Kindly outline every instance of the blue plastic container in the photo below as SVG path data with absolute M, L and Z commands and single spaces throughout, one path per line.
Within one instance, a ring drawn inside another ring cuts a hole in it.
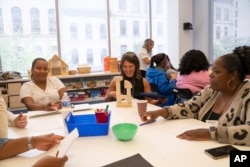
M 103 136 L 108 134 L 109 130 L 109 126 L 111 113 L 109 112 L 108 116 L 108 120 L 107 123 L 97 123 L 96 119 L 95 114 L 76 115 L 72 115 L 71 111 L 66 117 L 65 120 L 67 127 L 69 133 L 76 128 L 78 129 L 79 136 L 83 137 L 86 136 Z

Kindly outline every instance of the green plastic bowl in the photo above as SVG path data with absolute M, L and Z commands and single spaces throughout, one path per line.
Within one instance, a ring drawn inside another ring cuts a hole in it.
M 112 130 L 114 134 L 117 138 L 118 140 L 125 141 L 132 140 L 135 135 L 137 131 L 138 127 L 136 124 L 130 123 L 120 123 L 112 126 Z

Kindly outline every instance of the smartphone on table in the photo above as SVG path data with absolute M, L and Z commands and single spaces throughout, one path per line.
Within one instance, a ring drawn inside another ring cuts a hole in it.
M 231 151 L 240 151 L 240 150 L 236 148 L 231 145 L 224 145 L 226 146 L 222 146 L 208 149 L 205 150 L 205 154 L 206 154 L 212 158 L 215 159 L 219 159 L 229 156 Z

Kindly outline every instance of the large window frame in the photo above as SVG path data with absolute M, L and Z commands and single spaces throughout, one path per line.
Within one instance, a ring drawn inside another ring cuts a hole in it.
M 37 57 L 41 57 L 49 59 L 56 54 L 69 65 L 69 69 L 76 69 L 79 64 L 87 64 L 91 66 L 93 71 L 103 71 L 103 61 L 104 57 L 109 56 L 120 58 L 123 53 L 127 51 L 131 51 L 138 53 L 143 44 L 143 41 L 147 38 L 152 38 L 157 44 L 152 53 L 167 52 L 167 44 L 166 33 L 162 31 L 166 29 L 166 18 L 167 3 L 163 0 L 95 0 L 83 2 L 80 0 L 53 0 L 37 1 L 39 0 L 30 1 L 24 8 L 21 2 L 13 0 L 2 0 L 0 3 L 1 18 L 0 17 L 1 31 L 1 36 L 0 59 L 1 57 L 0 71 L 17 71 L 21 72 L 23 76 L 27 76 L 27 70 L 30 70 L 32 61 Z M 7 23 L 12 25 L 12 31 L 10 32 L 6 29 Z M 84 7 L 79 6 L 80 1 L 85 4 Z M 82 15 L 82 21 L 76 18 Z M 157 20 L 156 24 L 152 23 L 152 20 Z M 19 48 L 23 48 L 21 53 Z M 22 59 L 17 60 L 17 56 Z M 5 20 L 11 20 L 6 23 Z M 159 22 L 164 19 L 163 23 Z M 1 5 L 2 1 L 5 5 Z

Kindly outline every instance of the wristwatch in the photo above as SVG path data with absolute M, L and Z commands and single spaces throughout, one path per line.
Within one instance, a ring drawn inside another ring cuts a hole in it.
M 33 145 L 32 144 L 32 137 L 28 137 L 28 149 L 30 150 L 34 149 Z
M 212 140 L 216 140 L 216 127 L 214 126 L 210 126 L 209 129 L 210 135 Z

